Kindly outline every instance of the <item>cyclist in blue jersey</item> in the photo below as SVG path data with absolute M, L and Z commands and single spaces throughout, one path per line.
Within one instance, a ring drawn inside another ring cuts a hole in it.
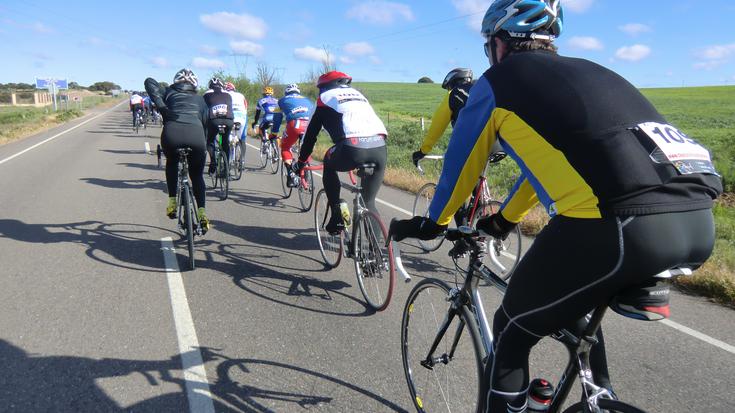
M 251 126 L 254 129 L 256 125 L 258 125 L 260 134 L 263 140 L 266 136 L 264 131 L 272 126 L 275 111 L 278 107 L 278 101 L 273 96 L 273 88 L 269 86 L 263 87 L 263 97 L 257 102 L 254 120 Z M 261 115 L 263 116 L 261 120 Z
M 280 126 L 284 116 L 286 119 L 286 129 L 284 138 L 281 143 L 281 153 L 284 165 L 289 171 L 290 178 L 288 184 L 291 188 L 298 186 L 298 177 L 291 169 L 293 158 L 290 150 L 299 138 L 305 134 L 314 106 L 310 100 L 300 94 L 300 90 L 296 84 L 288 84 L 284 91 L 284 97 L 278 100 L 278 108 L 274 116 L 273 126 L 270 138 L 275 138 L 280 130 Z
M 144 119 L 149 119 L 149 115 L 150 117 L 152 113 L 152 101 L 150 97 L 147 93 L 144 93 L 143 96 L 144 117 Z

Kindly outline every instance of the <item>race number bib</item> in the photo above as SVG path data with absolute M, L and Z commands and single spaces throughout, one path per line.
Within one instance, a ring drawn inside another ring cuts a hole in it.
M 659 163 L 668 160 L 682 174 L 704 173 L 707 174 L 717 174 L 711 160 L 708 150 L 679 130 L 671 125 L 654 122 L 648 122 L 637 125 L 639 129 L 655 143 L 660 151 L 656 150 L 651 156 L 654 161 Z

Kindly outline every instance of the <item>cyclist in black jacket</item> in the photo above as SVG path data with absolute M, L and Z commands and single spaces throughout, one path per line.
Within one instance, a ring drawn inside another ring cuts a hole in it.
M 229 154 L 229 137 L 234 124 L 234 117 L 232 97 L 228 92 L 224 90 L 224 81 L 214 76 L 209 83 L 209 90 L 204 93 L 204 99 L 209 109 L 209 118 L 207 138 L 207 147 L 210 157 L 210 161 L 209 174 L 215 173 L 217 160 L 214 155 L 215 145 L 214 141 L 218 133 L 220 124 L 225 126 L 225 131 L 222 141 L 222 146 L 226 159 Z
M 175 76 L 172 86 L 164 88 L 155 80 L 151 78 L 145 79 L 145 88 L 163 117 L 163 128 L 161 138 L 161 145 L 166 156 L 166 177 L 169 199 L 166 211 L 167 216 L 172 219 L 176 217 L 176 197 L 178 173 L 178 162 L 177 149 L 188 147 L 192 149 L 189 159 L 189 173 L 198 207 L 198 215 L 204 232 L 208 231 L 210 224 L 205 212 L 205 186 L 203 172 L 206 159 L 206 144 L 205 129 L 208 123 L 208 108 L 203 98 L 197 94 L 198 79 L 190 69 L 181 69 Z

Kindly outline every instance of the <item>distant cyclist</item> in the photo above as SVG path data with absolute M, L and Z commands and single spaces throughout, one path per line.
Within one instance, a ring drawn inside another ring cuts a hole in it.
M 341 185 L 337 171 L 349 171 L 362 164 L 371 162 L 376 164 L 373 174 L 362 178 L 362 192 L 367 208 L 376 213 L 375 199 L 382 183 L 387 159 L 386 139 L 387 133 L 384 125 L 362 93 L 350 86 L 352 79 L 349 75 L 336 71 L 331 71 L 319 77 L 317 83 L 320 93 L 314 113 L 307 128 L 296 167 L 296 172 L 306 165 L 315 145 L 317 136 L 323 127 L 328 132 L 334 144 L 326 153 L 324 157 L 323 185 L 332 211 L 330 220 L 325 228 L 329 233 L 337 233 L 346 227 L 340 207 L 341 201 L 340 196 Z
M 277 137 L 283 117 L 285 116 L 286 120 L 286 129 L 285 136 L 281 144 L 281 153 L 284 165 L 290 172 L 290 178 L 287 186 L 294 187 L 298 186 L 298 177 L 291 168 L 293 159 L 290 149 L 296 143 L 300 136 L 305 134 L 314 106 L 312 102 L 307 98 L 301 95 L 297 84 L 288 84 L 284 90 L 284 96 L 278 100 L 279 109 L 274 117 L 274 125 L 271 134 L 271 138 Z
M 130 110 L 132 114 L 133 125 L 135 125 L 135 121 L 136 115 L 144 110 L 144 105 L 142 96 L 137 92 L 132 92 L 129 100 L 129 104 Z
M 150 118 L 148 117 L 152 115 L 152 101 L 150 97 L 147 93 L 143 93 L 143 99 L 144 115 L 144 119 L 148 119 Z
M 225 128 L 221 144 L 226 158 L 229 158 L 229 137 L 234 124 L 233 103 L 231 94 L 224 90 L 224 84 L 221 79 L 214 77 L 208 83 L 209 90 L 204 93 L 204 99 L 209 109 L 209 120 L 207 132 L 207 147 L 210 157 L 209 173 L 212 174 L 216 171 L 217 161 L 215 154 L 215 140 L 219 132 L 219 127 L 224 126 Z
M 278 107 L 278 101 L 273 96 L 273 88 L 269 86 L 263 87 L 263 97 L 259 99 L 256 105 L 256 110 L 253 123 L 250 127 L 254 129 L 256 125 L 258 125 L 261 138 L 266 139 L 265 130 L 272 126 L 275 111 Z M 261 115 L 263 116 L 261 120 Z
M 456 123 L 428 217 L 416 217 L 390 225 L 397 241 L 407 237 L 431 239 L 442 233 L 454 213 L 471 192 L 496 139 L 520 167 L 522 175 L 498 213 L 477 222 L 479 233 L 503 239 L 539 201 L 552 218 L 520 261 L 493 320 L 494 353 L 484 370 L 485 391 L 480 412 L 525 412 L 529 379 L 529 352 L 540 339 L 560 329 L 585 323 L 584 315 L 630 287 L 641 295 L 621 306 L 612 304 L 614 310 L 639 319 L 659 319 L 668 316 L 668 284 L 652 276 L 677 266 L 697 268 L 710 256 L 714 242 L 713 200 L 723 191 L 707 150 L 672 126 L 634 86 L 612 71 L 588 60 L 559 56 L 553 42 L 563 29 L 563 13 L 559 0 L 496 0 L 488 9 L 482 24 L 486 53 L 492 66 L 477 81 Z M 610 381 L 593 377 L 598 385 L 608 387 Z M 591 350 L 605 353 L 601 342 Z
M 425 136 L 420 148 L 412 154 L 412 160 L 414 165 L 418 166 L 418 161 L 425 157 L 425 155 L 429 154 L 436 143 L 441 137 L 449 124 L 450 122 L 453 128 L 460 111 L 466 103 L 469 96 L 469 91 L 473 84 L 473 73 L 471 69 L 467 68 L 455 68 L 447 74 L 442 84 L 442 88 L 446 89 L 448 92 L 443 99 L 435 111 L 431 119 L 431 124 L 429 129 Z
M 166 157 L 166 177 L 169 199 L 165 214 L 172 219 L 176 217 L 176 196 L 178 180 L 178 162 L 177 149 L 191 147 L 192 151 L 189 157 L 189 173 L 198 207 L 198 216 L 204 233 L 209 230 L 210 224 L 205 212 L 205 186 L 203 172 L 206 159 L 206 144 L 205 129 L 208 124 L 208 108 L 202 96 L 197 94 L 198 79 L 190 69 L 182 69 L 176 73 L 172 86 L 164 88 L 155 80 L 151 78 L 145 79 L 145 87 L 163 117 L 163 128 L 161 138 L 161 144 Z
M 238 92 L 232 82 L 225 82 L 225 89 L 232 97 L 232 105 L 234 118 L 234 122 L 240 124 L 240 129 L 236 137 L 239 142 L 244 138 L 247 125 L 247 109 L 248 105 L 244 95 Z

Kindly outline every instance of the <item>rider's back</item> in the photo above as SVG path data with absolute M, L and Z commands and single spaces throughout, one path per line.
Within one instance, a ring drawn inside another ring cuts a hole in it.
M 159 108 L 165 122 L 175 122 L 183 124 L 204 125 L 207 123 L 208 115 L 208 108 L 202 96 L 196 94 L 196 88 L 188 83 L 176 83 L 164 89 L 153 79 L 149 78 L 145 82 L 145 86 L 147 91 Z

